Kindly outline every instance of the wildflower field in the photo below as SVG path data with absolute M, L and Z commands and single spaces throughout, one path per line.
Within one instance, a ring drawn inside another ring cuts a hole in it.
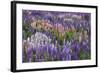
M 24 63 L 27 62 L 40 62 L 57 61 L 65 61 L 80 60 L 84 60 L 91 59 L 91 15 L 90 13 L 70 12 L 65 12 L 53 11 L 49 11 L 31 10 L 23 10 L 22 13 L 22 60 Z

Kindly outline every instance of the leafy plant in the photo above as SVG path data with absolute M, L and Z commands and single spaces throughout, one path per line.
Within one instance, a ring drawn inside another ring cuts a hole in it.
M 23 32 L 24 36 L 24 39 L 26 39 L 32 35 L 32 32 L 30 30 L 30 25 L 28 24 L 23 24 L 23 30 L 24 34 Z
M 69 41 L 73 38 L 74 34 L 74 32 L 72 31 L 68 31 L 70 32 L 66 32 L 66 40 L 70 40 Z

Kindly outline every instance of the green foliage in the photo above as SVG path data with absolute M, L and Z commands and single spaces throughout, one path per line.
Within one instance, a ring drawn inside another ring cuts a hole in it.
M 60 45 L 63 45 L 64 37 L 61 33 L 60 34 L 58 30 L 53 30 L 52 32 L 54 36 L 55 36 L 57 41 L 58 41 Z
M 23 33 L 24 39 L 27 39 L 28 36 L 29 38 L 32 34 L 32 32 L 28 30 L 30 29 L 29 26 L 30 28 L 29 24 L 23 24 Z
M 85 59 L 86 55 L 83 51 L 81 51 L 79 56 L 80 60 L 81 60 Z
M 53 30 L 49 32 L 53 33 L 52 34 L 52 36 L 55 36 L 56 40 L 58 39 L 58 31 L 57 30 Z M 54 39 L 55 38 L 53 38 L 53 39 Z
M 87 53 L 81 50 L 79 54 L 80 61 L 81 60 L 86 59 L 90 59 L 90 53 Z
M 72 31 L 68 31 L 70 32 L 66 32 L 66 40 L 71 40 L 73 38 L 74 34 L 74 32 Z
M 60 33 L 59 36 L 59 40 L 58 38 L 60 45 L 63 45 L 64 37 L 64 35 L 63 37 Z

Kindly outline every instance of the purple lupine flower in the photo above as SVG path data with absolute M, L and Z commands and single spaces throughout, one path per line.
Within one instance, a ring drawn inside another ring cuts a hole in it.
M 67 54 L 66 56 L 66 60 L 71 60 L 71 54 Z
M 88 53 L 89 49 L 90 51 L 89 44 L 85 41 L 83 41 L 81 47 L 82 48 L 84 52 Z
M 56 54 L 57 50 L 54 44 L 51 44 L 50 48 L 48 49 L 51 51 L 51 55 Z
M 28 61 L 31 62 L 32 61 L 33 49 L 32 48 L 28 48 L 27 55 Z
M 63 51 L 63 52 L 67 54 L 70 53 L 70 49 L 65 45 L 64 44 Z
M 75 41 L 72 42 L 71 47 L 75 52 L 79 52 L 81 48 L 80 45 L 80 43 L 79 42 L 75 40 Z
M 71 60 L 70 48 L 65 45 L 64 44 L 62 52 L 62 56 L 65 56 L 61 58 L 63 59 L 61 60 Z
M 73 52 L 71 56 L 71 59 L 74 60 L 79 60 L 78 54 L 75 52 Z

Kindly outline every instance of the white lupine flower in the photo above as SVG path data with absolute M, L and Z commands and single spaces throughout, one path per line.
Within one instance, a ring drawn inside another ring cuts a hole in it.
M 32 35 L 31 38 L 31 42 L 35 41 L 34 40 L 34 37 L 36 36 Z
M 51 39 L 46 36 L 45 34 L 38 32 L 36 32 L 36 34 L 31 36 L 30 39 L 28 36 L 27 40 L 29 47 L 31 44 L 31 48 L 32 47 L 35 48 L 33 47 L 38 47 L 46 45 L 51 42 Z
M 27 41 L 28 42 L 30 42 L 30 38 L 28 36 Z

